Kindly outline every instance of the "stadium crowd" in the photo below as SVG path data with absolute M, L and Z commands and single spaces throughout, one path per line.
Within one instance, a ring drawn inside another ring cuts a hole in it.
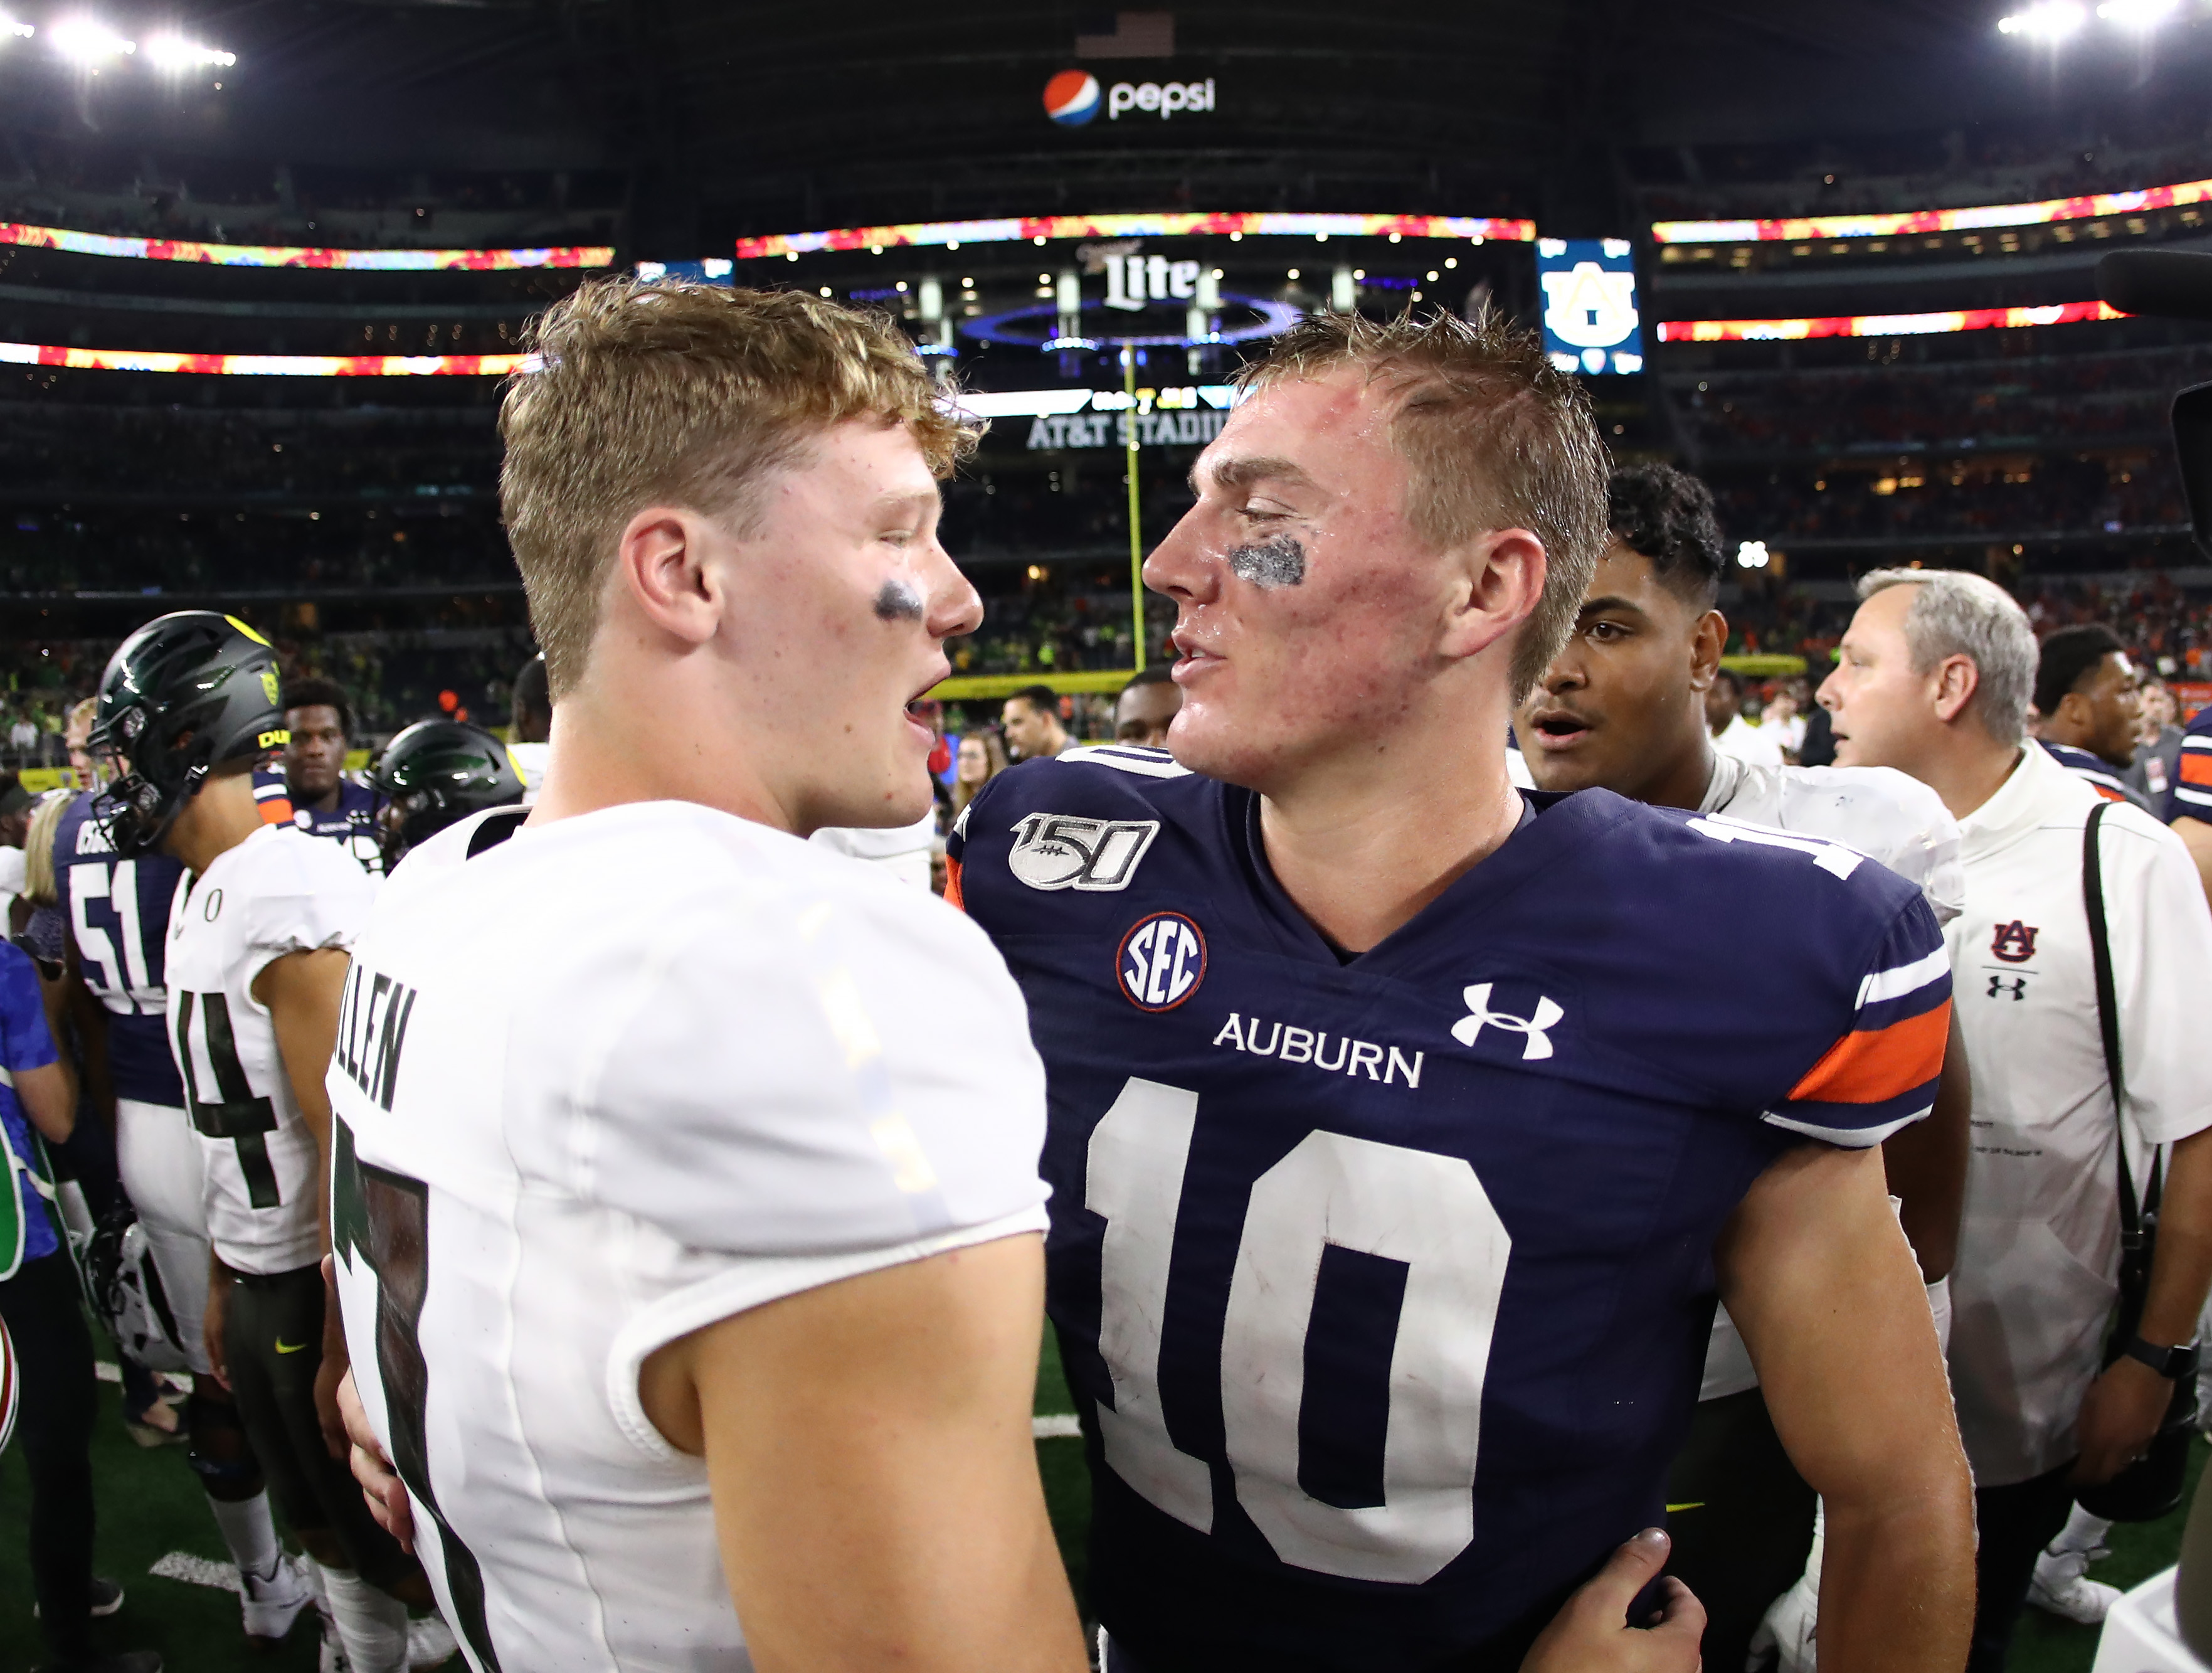
M 2212 1109 L 2187 1045 L 2212 965 L 2212 716 L 2187 727 L 2160 675 L 2199 672 L 2207 608 L 2161 581 L 2014 596 L 1961 569 L 1875 569 L 1844 599 L 1732 623 L 1735 567 L 1709 488 L 1669 465 L 1612 466 L 1580 386 L 1499 319 L 1313 317 L 1273 345 L 1145 565 L 1173 642 L 1109 701 L 1030 686 L 951 713 L 927 696 L 961 660 L 1048 672 L 1133 651 L 1097 587 L 1031 581 L 995 642 L 937 485 L 975 446 L 890 325 L 806 295 L 587 286 L 541 321 L 547 367 L 507 394 L 501 504 L 534 634 L 270 636 L 220 612 L 182 610 L 40 660 L 75 781 L 43 798 L 0 781 L 0 1129 L 9 1153 L 0 1312 L 21 1377 L 33 1576 L 54 1668 L 155 1673 L 159 1654 L 100 1641 L 122 1588 L 94 1573 L 91 1308 L 122 1358 L 131 1422 L 176 1433 L 235 1567 L 244 1641 L 268 1646 L 311 1619 L 343 1668 L 732 1665 L 1199 1673 L 1238 1665 L 1687 1673 L 1698 1666 L 1998 1673 L 2026 1607 L 2096 1621 L 2115 1599 L 2089 1573 L 2113 1524 L 2170 1512 L 2199 1421 L 2197 1335 L 2212 1275 Z M 1080 1409 L 1093 1509 L 1080 1613 L 1048 1526 L 1030 1437 L 1042 1308 Z M 1764 636 L 1832 647 L 1834 663 L 1751 689 L 1721 659 Z M 2133 1169 L 2159 1214 L 2141 1243 Z

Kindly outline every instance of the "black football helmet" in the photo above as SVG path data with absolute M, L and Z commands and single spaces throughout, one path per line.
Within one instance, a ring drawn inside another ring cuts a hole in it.
M 388 802 L 379 823 L 387 872 L 411 849 L 465 817 L 489 808 L 520 804 L 526 788 L 502 741 L 483 728 L 465 722 L 434 720 L 414 723 L 394 736 L 369 774 L 369 782 Z
M 98 794 L 93 813 L 119 855 L 137 855 L 155 850 L 187 802 L 216 766 L 264 757 L 288 742 L 276 653 L 262 636 L 234 617 L 191 610 L 162 616 L 138 629 L 116 651 L 101 679 L 88 749 L 119 762 L 119 776 Z

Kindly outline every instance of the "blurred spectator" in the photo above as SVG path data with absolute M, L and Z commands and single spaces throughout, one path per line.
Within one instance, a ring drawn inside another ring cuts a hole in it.
M 2179 725 L 2179 707 L 2170 686 L 2154 675 L 2145 678 L 2142 687 L 2142 721 L 2132 770 L 2142 787 L 2162 809 L 2165 797 L 2176 772 L 2184 733 Z
M 1742 713 L 1743 691 L 1741 678 L 1725 668 L 1717 672 L 1705 698 L 1707 723 L 1717 750 L 1752 765 L 1778 768 L 1785 764 L 1783 747 L 1777 735 L 1751 723 Z
M 991 780 L 1006 770 L 1008 763 L 1004 748 L 996 734 L 988 732 L 969 733 L 960 739 L 956 756 L 955 776 L 951 793 L 951 812 L 956 819 Z
M 1002 709 L 1001 725 L 1010 754 L 1015 761 L 1054 757 L 1069 747 L 1071 740 L 1062 724 L 1059 697 L 1048 686 L 1041 684 L 1024 688 L 1006 699 Z
M 1114 738 L 1116 742 L 1165 749 L 1169 730 L 1182 705 L 1182 691 L 1172 678 L 1172 665 L 1153 664 L 1137 673 L 1121 692 L 1115 713 Z

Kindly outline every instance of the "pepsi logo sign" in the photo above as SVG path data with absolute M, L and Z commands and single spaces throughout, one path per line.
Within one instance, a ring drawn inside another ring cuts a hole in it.
M 1131 110 L 1156 114 L 1164 120 L 1179 112 L 1212 112 L 1214 108 L 1214 82 L 1210 77 L 1203 82 L 1131 84 L 1124 82 L 1115 84 L 1107 95 L 1109 120 L 1118 119 L 1122 113 Z
M 1088 124 L 1097 116 L 1102 103 L 1101 88 L 1095 76 L 1081 70 L 1068 70 L 1058 73 L 1048 81 L 1043 94 L 1045 113 L 1056 123 L 1068 127 Z
M 1117 976 L 1126 997 L 1140 1010 L 1157 1013 L 1170 1010 L 1185 1001 L 1203 982 L 1207 954 L 1202 933 L 1194 920 L 1176 912 L 1159 912 L 1139 920 L 1124 937 L 1117 955 Z

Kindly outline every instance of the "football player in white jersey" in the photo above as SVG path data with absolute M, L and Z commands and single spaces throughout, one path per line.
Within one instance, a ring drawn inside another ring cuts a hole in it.
M 1599 786 L 1634 799 L 1847 843 L 1920 885 L 1941 923 L 1959 915 L 1964 894 L 1957 826 L 1932 790 L 1896 770 L 1756 765 L 1715 748 L 1704 704 L 1729 636 L 1716 599 L 1727 561 L 1710 492 L 1700 480 L 1661 463 L 1617 469 L 1608 483 L 1610 538 L 1569 642 L 1517 712 L 1516 727 L 1537 788 L 1566 792 Z M 1800 1579 L 1814 1528 L 1814 1494 L 1796 1473 L 1775 1434 L 1742 1341 L 1723 1308 L 1717 1315 L 1697 1418 L 1669 1483 L 1674 1571 L 1686 1579 L 1710 1611 L 1705 1651 L 1714 1666 L 1737 1666 L 1774 1600 Z M 1948 1323 L 1948 1275 L 1956 1244 L 1966 1161 L 1969 1090 L 1955 1027 L 1935 1115 L 1887 1141 L 1883 1161 L 1943 1330 Z M 1801 1587 L 1781 1627 L 1809 1633 L 1811 1587 Z
M 205 1345 L 216 1373 L 229 1389 L 276 1504 L 314 1562 L 352 1673 L 396 1673 L 407 1661 L 406 1591 L 428 1601 L 419 1568 L 367 1514 L 344 1468 L 334 1397 L 344 1345 L 324 1294 L 329 1111 L 323 1088 L 349 954 L 375 885 L 337 846 L 260 818 L 250 773 L 285 738 L 276 655 L 262 637 L 233 617 L 191 611 L 156 618 L 124 642 L 102 677 L 93 747 L 118 757 L 125 771 L 96 801 L 95 812 L 118 855 L 166 852 L 191 873 L 175 897 L 167 945 L 169 1037 L 204 1165 L 204 1198 L 211 1250 Z
M 332 1067 L 335 1261 L 361 1405 L 409 1491 L 413 1532 L 444 1609 L 478 1670 L 906 1667 L 1077 1671 L 1085 1652 L 1037 1479 L 1030 1416 L 1040 1334 L 1042 1087 L 1018 993 L 981 934 L 939 902 L 800 840 L 817 827 L 908 824 L 927 809 L 929 733 L 905 709 L 948 672 L 939 642 L 977 625 L 980 605 L 936 540 L 937 482 L 969 442 L 894 330 L 809 296 L 617 283 L 585 288 L 544 316 L 541 370 L 507 396 L 503 503 L 550 680 L 551 763 L 534 808 L 480 812 L 417 847 L 391 879 L 357 949 Z M 979 1049 L 947 1059 L 939 1018 L 968 1018 Z

